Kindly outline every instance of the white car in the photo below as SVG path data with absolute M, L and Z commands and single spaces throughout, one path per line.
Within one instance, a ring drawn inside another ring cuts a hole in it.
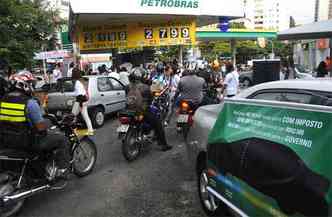
M 126 93 L 124 85 L 119 81 L 111 77 L 107 76 L 85 76 L 84 79 L 85 80 L 84 85 L 88 88 L 89 99 L 88 110 L 94 127 L 99 127 L 103 126 L 105 118 L 105 114 L 107 114 L 121 110 L 125 108 L 127 100 L 126 97 Z M 62 78 L 58 83 L 54 91 L 50 92 L 48 95 L 48 108 L 49 112 L 54 113 L 61 113 L 64 111 L 70 111 L 75 100 L 74 91 L 74 84 L 71 78 Z

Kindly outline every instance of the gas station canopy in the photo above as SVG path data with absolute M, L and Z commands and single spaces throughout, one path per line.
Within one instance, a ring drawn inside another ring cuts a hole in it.
M 71 0 L 71 18 L 80 23 L 86 22 L 90 24 L 94 24 L 104 22 L 115 24 L 123 24 L 141 21 L 149 21 L 167 19 L 177 17 L 195 17 L 197 22 L 197 26 L 201 26 L 219 22 L 218 18 L 221 17 L 231 17 L 230 18 L 243 17 L 244 13 L 241 0 L 233 0 L 231 5 L 228 0 L 97 0 L 91 1 Z
M 97 0 L 91 1 L 71 0 L 70 5 L 71 9 L 70 16 L 70 30 L 72 37 L 79 45 L 80 51 L 93 51 L 104 50 L 112 48 L 127 48 L 157 46 L 180 45 L 191 45 L 196 43 L 196 27 L 221 22 L 229 19 L 243 17 L 243 8 L 240 0 L 233 0 L 231 4 L 226 0 Z
M 332 20 L 325 20 L 327 21 L 322 21 L 304 25 L 286 30 L 278 33 L 278 39 L 283 40 L 296 40 L 315 39 L 328 38 L 332 38 Z

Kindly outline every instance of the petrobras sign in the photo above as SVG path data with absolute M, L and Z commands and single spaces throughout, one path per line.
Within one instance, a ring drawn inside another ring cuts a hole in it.
M 123 14 L 156 15 L 177 15 L 200 16 L 232 17 L 244 17 L 244 10 L 242 0 L 232 0 L 231 5 L 228 0 L 119 0 L 96 0 L 92 1 L 84 0 L 71 0 L 70 2 L 72 10 L 74 14 Z
M 199 5 L 200 1 L 198 0 L 141 0 L 141 6 L 144 7 L 152 7 L 177 8 L 199 8 Z

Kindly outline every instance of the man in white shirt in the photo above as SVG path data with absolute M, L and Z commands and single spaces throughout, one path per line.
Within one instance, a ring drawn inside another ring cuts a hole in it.
M 120 76 L 119 73 L 115 72 L 117 71 L 111 71 L 113 72 L 109 73 L 109 76 L 118 80 L 120 80 Z
M 124 67 L 123 66 L 120 70 L 119 76 L 119 80 L 123 85 L 128 86 L 130 82 L 129 81 L 129 74 L 126 68 Z
M 67 77 L 72 77 L 72 73 L 74 66 L 75 66 L 73 62 L 71 64 L 70 62 L 69 68 L 67 73 Z
M 239 83 L 239 76 L 238 72 L 237 72 L 232 64 L 228 64 L 226 67 L 227 71 L 227 74 L 224 81 L 224 89 L 226 89 L 226 93 L 229 98 L 233 97 L 238 93 Z
M 54 70 L 53 71 L 53 82 L 56 83 L 57 83 L 58 80 L 62 78 L 62 73 L 60 69 L 60 65 L 61 64 L 57 63 Z

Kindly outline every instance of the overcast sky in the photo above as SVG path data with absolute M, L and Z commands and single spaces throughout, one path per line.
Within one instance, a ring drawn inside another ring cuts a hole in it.
M 284 0 L 289 10 L 289 14 L 294 16 L 295 19 L 297 24 L 312 23 L 314 20 L 315 0 Z

